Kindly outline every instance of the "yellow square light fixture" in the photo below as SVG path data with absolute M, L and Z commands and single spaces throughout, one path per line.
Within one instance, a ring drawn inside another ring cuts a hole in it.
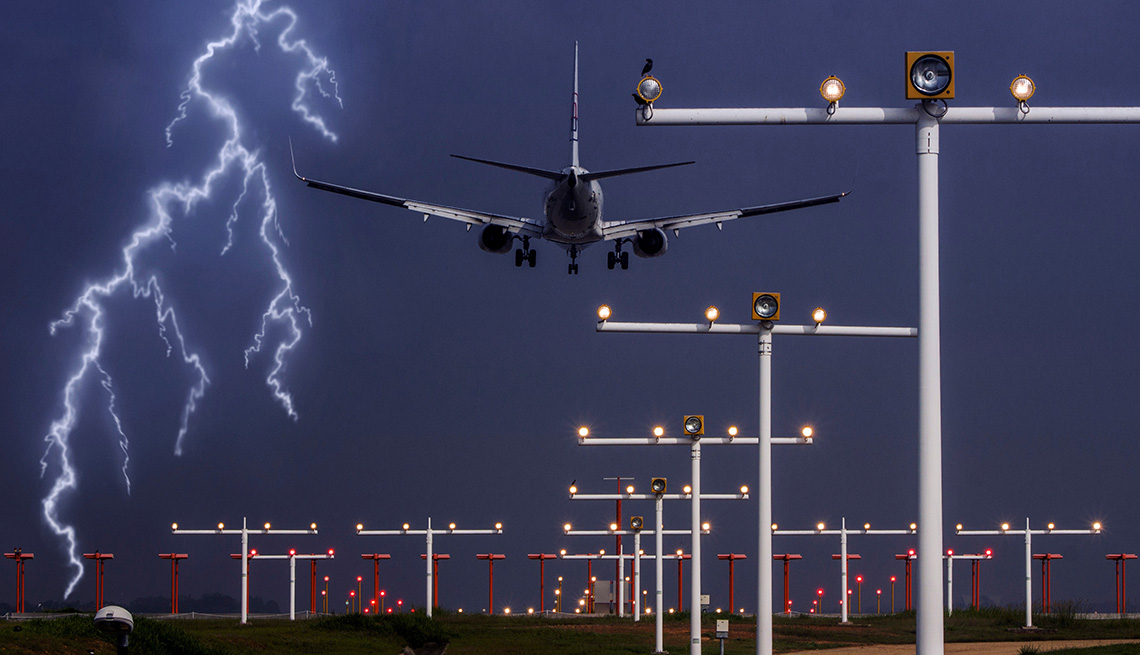
M 773 292 L 754 292 L 752 295 L 752 316 L 753 320 L 762 321 L 774 321 L 779 320 L 780 314 L 780 294 Z
M 953 99 L 955 95 L 954 51 L 932 51 L 928 52 L 906 52 L 906 73 L 907 77 L 906 92 L 906 99 L 933 100 Z

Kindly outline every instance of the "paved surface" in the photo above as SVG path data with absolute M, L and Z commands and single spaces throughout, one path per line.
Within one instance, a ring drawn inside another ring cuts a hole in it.
M 1043 653 L 1047 651 L 1124 643 L 1136 643 L 1140 653 L 1140 640 L 1066 640 L 1064 641 L 1036 641 L 969 643 L 946 643 L 944 652 L 949 655 L 1017 655 L 1023 646 L 1033 646 Z M 917 648 L 913 645 L 877 645 L 869 646 L 849 647 L 823 650 L 801 651 L 792 655 L 914 655 Z

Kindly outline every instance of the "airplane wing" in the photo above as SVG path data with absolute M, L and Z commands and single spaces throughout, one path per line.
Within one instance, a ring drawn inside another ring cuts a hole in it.
M 727 221 L 837 202 L 851 192 L 844 193 L 752 207 L 705 213 L 682 215 L 667 217 L 608 222 L 603 225 L 603 239 L 612 240 L 635 237 L 639 231 L 656 228 L 664 230 L 673 230 L 675 234 L 682 228 L 714 223 L 720 228 L 721 224 Z
M 354 188 L 304 177 L 297 172 L 294 159 L 293 166 L 295 176 L 310 187 L 356 198 L 404 208 L 422 214 L 426 220 L 428 216 L 435 216 L 466 223 L 469 230 L 471 225 L 498 225 L 515 234 L 534 237 L 541 237 L 543 224 L 533 219 L 501 215 L 417 201 Z

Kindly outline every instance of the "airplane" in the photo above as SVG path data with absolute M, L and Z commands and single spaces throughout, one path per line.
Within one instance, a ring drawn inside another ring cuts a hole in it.
M 636 255 L 645 259 L 664 255 L 668 245 L 667 230 L 678 236 L 679 229 L 713 223 L 720 229 L 726 221 L 839 202 L 849 192 L 759 206 L 665 217 L 612 221 L 602 220 L 603 195 L 598 181 L 607 178 L 691 164 L 692 161 L 592 172 L 579 164 L 578 131 L 578 45 L 575 41 L 573 89 L 570 132 L 571 164 L 560 170 L 550 170 L 457 155 L 452 157 L 545 178 L 553 182 L 545 196 L 543 218 L 515 217 L 423 202 L 349 187 L 304 177 L 297 172 L 295 156 L 293 160 L 294 175 L 309 187 L 406 209 L 423 214 L 424 220 L 436 216 L 465 223 L 469 232 L 472 226 L 482 226 L 478 244 L 485 252 L 503 254 L 510 252 L 516 240 L 522 245 L 514 251 L 516 268 L 526 262 L 532 269 L 536 264 L 536 252 L 530 246 L 530 239 L 543 239 L 565 248 L 570 258 L 568 274 L 578 274 L 577 257 L 587 245 L 609 241 L 614 243 L 614 251 L 608 253 L 607 264 L 609 269 L 628 269 L 629 253 L 623 250 L 623 244 L 629 244 Z

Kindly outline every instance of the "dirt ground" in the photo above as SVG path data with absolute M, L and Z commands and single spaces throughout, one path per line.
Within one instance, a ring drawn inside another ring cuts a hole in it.
M 1031 645 L 1043 653 L 1048 651 L 1124 643 L 1140 643 L 1136 640 L 1068 640 L 1064 641 L 1004 642 L 972 643 L 945 643 L 945 654 L 964 655 L 1017 655 L 1021 648 L 1027 645 Z M 913 645 L 869 645 L 865 646 L 839 648 L 822 651 L 829 655 L 913 655 L 917 648 Z M 821 655 L 821 650 L 803 651 L 787 655 Z

